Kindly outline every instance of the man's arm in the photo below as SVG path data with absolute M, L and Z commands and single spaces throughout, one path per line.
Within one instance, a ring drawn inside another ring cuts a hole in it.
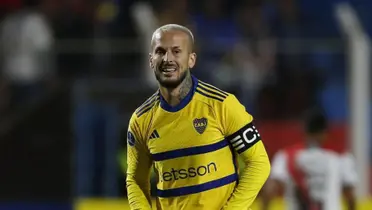
M 262 190 L 261 199 L 262 210 L 269 210 L 270 205 L 272 200 L 281 194 L 279 193 L 282 192 L 284 188 L 284 183 L 279 180 L 275 179 L 271 179 L 269 178 Z
M 243 160 L 245 164 L 244 169 L 239 177 L 239 182 L 231 197 L 223 209 L 226 210 L 240 210 L 247 209 L 251 206 L 268 177 L 270 172 L 270 162 L 263 143 L 257 130 L 252 123 L 253 117 L 247 113 L 245 109 L 233 95 L 230 95 L 224 102 L 222 110 L 222 124 L 225 135 L 235 150 Z
M 232 196 L 229 200 L 227 204 L 224 208 L 225 210 L 232 209 L 248 209 L 253 203 L 268 177 L 270 172 L 270 164 L 264 146 L 262 142 L 258 142 L 253 146 L 241 155 L 243 158 L 245 166 L 242 172 L 239 177 L 239 182 Z
M 343 192 L 345 200 L 347 205 L 347 209 L 350 210 L 355 210 L 356 208 L 356 201 L 354 191 L 354 187 L 352 186 L 344 186 L 343 188 Z
M 150 183 L 150 176 L 152 161 L 151 159 L 145 143 L 141 138 L 139 134 L 139 128 L 132 116 L 129 127 L 127 135 L 127 165 L 128 163 L 126 183 L 129 204 L 131 210 L 151 210 Z
M 284 152 L 283 151 L 279 151 L 274 157 L 272 161 L 272 165 L 270 177 L 263 188 L 262 199 L 262 210 L 268 210 L 270 205 L 271 200 L 282 193 L 284 191 L 285 183 L 287 182 L 285 181 L 289 179 L 289 175 L 287 169 L 287 158 Z
M 341 170 L 343 185 L 343 194 L 345 199 L 347 203 L 347 209 L 350 210 L 355 210 L 356 208 L 356 202 L 354 190 L 354 186 L 356 185 L 358 177 L 356 172 L 354 159 L 352 155 L 350 154 L 344 154 L 341 158 Z

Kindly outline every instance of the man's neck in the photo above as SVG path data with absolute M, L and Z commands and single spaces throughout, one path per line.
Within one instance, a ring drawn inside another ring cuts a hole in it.
M 166 88 L 164 87 L 160 87 L 160 91 L 162 95 L 165 100 L 169 105 L 174 106 L 178 105 L 187 95 L 191 90 L 192 86 L 192 79 L 191 75 L 188 75 L 178 87 L 171 89 Z
M 321 145 L 321 143 L 315 140 L 309 139 L 308 139 L 307 143 L 307 147 L 310 148 L 319 148 Z

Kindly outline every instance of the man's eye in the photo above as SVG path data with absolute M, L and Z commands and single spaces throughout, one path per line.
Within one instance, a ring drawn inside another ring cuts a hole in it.
M 175 50 L 174 53 L 177 54 L 181 53 L 181 51 L 179 50 Z
M 160 50 L 156 50 L 156 54 L 164 54 L 164 51 Z

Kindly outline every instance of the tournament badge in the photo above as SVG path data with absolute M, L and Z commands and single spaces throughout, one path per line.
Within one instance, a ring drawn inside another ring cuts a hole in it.
M 127 141 L 130 146 L 134 146 L 135 144 L 135 139 L 133 133 L 132 133 L 129 131 L 128 130 L 127 137 Z
M 196 131 L 200 134 L 202 134 L 205 130 L 207 126 L 208 121 L 207 118 L 201 118 L 199 119 L 197 118 L 193 120 L 193 125 Z

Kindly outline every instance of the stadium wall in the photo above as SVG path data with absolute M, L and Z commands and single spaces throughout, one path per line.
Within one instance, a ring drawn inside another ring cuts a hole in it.
M 259 123 L 258 127 L 261 135 L 263 139 L 268 153 L 271 158 L 278 150 L 279 150 L 288 146 L 301 142 L 305 140 L 305 136 L 302 127 L 301 123 L 294 121 L 282 121 L 278 122 L 272 121 L 274 122 L 269 122 Z M 349 146 L 350 142 L 347 138 L 347 126 L 342 123 L 334 123 L 330 125 L 328 138 L 325 144 L 325 148 L 331 149 L 337 152 L 341 152 L 348 151 Z

